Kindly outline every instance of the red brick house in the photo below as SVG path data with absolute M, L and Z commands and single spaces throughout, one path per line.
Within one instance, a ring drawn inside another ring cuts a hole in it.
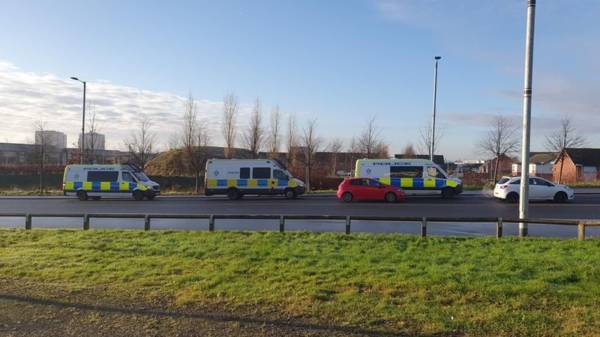
M 572 183 L 584 181 L 592 181 L 600 179 L 600 149 L 590 148 L 568 148 L 561 152 L 555 161 L 553 169 L 553 179 L 558 182 L 565 183 Z
M 497 158 L 486 160 L 483 165 L 479 169 L 479 173 L 483 174 L 487 174 L 490 180 L 494 180 L 494 171 L 496 167 L 496 161 L 498 161 L 498 171 L 496 174 L 496 178 L 507 175 L 510 176 L 512 172 L 512 165 L 516 160 L 506 155 L 502 155 Z

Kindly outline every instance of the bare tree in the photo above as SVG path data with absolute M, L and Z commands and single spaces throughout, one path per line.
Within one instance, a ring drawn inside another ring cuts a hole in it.
M 426 126 L 419 130 L 419 136 L 420 136 L 418 145 L 418 149 L 421 154 L 429 154 L 431 150 L 432 132 L 431 126 L 431 122 Z M 443 129 L 437 127 L 436 132 L 433 153 L 435 154 L 438 148 L 438 145 L 443 137 Z
M 557 154 L 561 160 L 565 150 L 566 148 L 575 148 L 584 146 L 586 142 L 585 138 L 577 134 L 576 128 L 572 125 L 572 121 L 570 117 L 566 116 L 561 119 L 561 120 L 559 129 L 546 137 L 546 147 L 548 150 Z M 561 183 L 564 163 L 562 159 L 559 170 L 559 176 L 558 183 Z
M 87 110 L 88 110 L 88 119 L 87 123 L 88 127 L 87 139 L 85 134 L 81 136 L 84 137 L 85 141 L 84 143 L 86 148 L 84 149 L 85 157 L 89 163 L 93 164 L 97 163 L 99 157 L 97 152 L 99 145 L 100 139 L 100 135 L 99 133 L 100 127 L 99 123 L 97 119 L 96 109 L 92 102 L 89 102 Z
M 315 162 L 313 157 L 320 147 L 321 143 L 321 139 L 317 135 L 317 121 L 314 119 L 307 123 L 303 130 L 303 133 L 301 139 L 301 145 L 303 153 L 301 157 L 302 162 L 305 170 L 305 178 L 306 188 L 307 192 L 310 192 L 311 186 L 311 176 Z
M 296 157 L 295 150 L 296 146 L 297 148 L 298 139 L 295 115 L 290 114 L 288 118 L 287 133 L 286 146 L 287 154 L 287 166 L 294 166 Z
M 383 141 L 380 136 L 380 131 L 376 124 L 376 118 L 372 117 L 367 124 L 358 138 L 354 141 L 354 145 L 356 152 L 363 154 L 367 158 L 381 158 L 387 155 L 387 145 Z
M 142 168 L 144 168 L 152 156 L 156 135 L 151 129 L 152 127 L 152 123 L 149 117 L 145 115 L 143 115 L 138 122 L 136 130 L 126 142 L 126 145 L 133 162 Z
M 281 115 L 280 111 L 279 106 L 275 106 L 271 112 L 270 121 L 269 133 L 268 138 L 268 142 L 269 152 L 273 155 L 279 152 L 280 144 L 281 140 L 280 136 L 281 130 Z
M 262 126 L 262 118 L 261 103 L 259 98 L 257 98 L 252 112 L 250 117 L 250 121 L 247 129 L 244 135 L 244 139 L 246 147 L 252 154 L 253 158 L 257 158 L 263 142 L 264 130 Z
M 236 134 L 236 122 L 238 111 L 238 99 L 233 92 L 224 97 L 223 104 L 223 113 L 222 128 L 222 132 L 225 142 L 225 158 L 232 158 L 234 155 L 234 150 Z
M 48 136 L 46 132 L 46 123 L 43 121 L 37 121 L 34 126 L 35 128 L 35 137 L 36 153 L 34 157 L 35 161 L 38 166 L 39 184 L 39 194 L 43 194 L 45 190 L 45 184 L 44 180 L 45 172 L 45 167 L 48 160 L 48 154 L 50 146 Z
M 409 143 L 410 144 L 406 145 L 403 151 L 404 157 L 408 159 L 411 158 L 416 158 L 416 154 L 417 155 L 413 146 L 413 145 Z
M 342 139 L 338 138 L 333 138 L 329 143 L 327 147 L 327 150 L 332 153 L 331 173 L 332 177 L 337 175 L 338 157 L 339 154 L 342 150 L 344 146 L 344 143 Z
M 517 132 L 517 128 L 511 120 L 503 116 L 498 115 L 491 121 L 490 129 L 485 136 L 479 143 L 479 147 L 482 152 L 492 156 L 493 160 L 495 160 L 493 174 L 493 183 L 497 180 L 498 169 L 500 160 L 508 154 L 518 151 L 519 145 L 519 141 Z
M 190 94 L 185 104 L 182 133 L 182 138 L 181 142 L 189 172 L 193 174 L 195 178 L 195 190 L 198 194 L 200 190 L 200 176 L 204 169 L 209 154 L 207 149 L 209 141 L 209 136 L 205 120 L 198 120 L 198 113 L 196 105 L 192 95 Z

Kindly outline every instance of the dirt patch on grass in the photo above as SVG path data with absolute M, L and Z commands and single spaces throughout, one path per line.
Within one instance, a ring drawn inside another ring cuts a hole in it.
M 100 288 L 85 288 L 67 291 L 58 286 L 5 279 L 0 279 L 0 336 L 86 336 L 90 337 L 107 336 L 272 336 L 391 336 L 396 334 L 367 330 L 345 326 L 338 326 L 295 318 L 284 317 L 275 312 L 256 314 L 252 314 L 253 308 L 238 309 L 234 312 L 215 307 L 177 307 L 167 301 L 158 299 L 152 303 L 143 302 L 136 298 L 120 299 L 105 297 L 106 293 Z

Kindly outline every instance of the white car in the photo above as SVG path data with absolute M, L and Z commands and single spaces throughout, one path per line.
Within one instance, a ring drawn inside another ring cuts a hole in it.
M 529 177 L 529 199 L 532 200 L 554 200 L 552 201 L 563 203 L 574 199 L 574 190 L 567 186 L 553 183 L 545 179 L 537 177 Z M 495 186 L 494 191 L 494 197 L 500 199 L 513 203 L 519 202 L 520 182 L 520 177 L 502 177 Z

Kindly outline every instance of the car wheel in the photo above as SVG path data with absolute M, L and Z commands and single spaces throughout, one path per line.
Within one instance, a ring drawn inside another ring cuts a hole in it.
M 345 192 L 342 196 L 342 200 L 347 203 L 352 201 L 353 199 L 353 197 L 351 193 L 349 192 Z
M 87 192 L 81 190 L 77 192 L 77 196 L 80 201 L 84 201 L 88 200 L 88 197 Z
M 232 188 L 227 191 L 227 196 L 229 200 L 237 200 L 240 198 L 240 194 L 238 190 L 234 188 Z
M 290 188 L 284 190 L 284 196 L 288 199 L 295 199 L 296 197 L 296 192 L 292 189 L 288 189 Z
M 144 198 L 144 193 L 142 191 L 138 190 L 137 190 L 133 192 L 133 198 L 137 201 L 142 201 Z
M 150 201 L 155 199 L 155 195 L 151 194 L 151 195 L 146 196 L 147 200 L 151 200 Z
M 568 198 L 567 194 L 564 192 L 557 192 L 554 197 L 553 200 L 558 203 L 563 203 L 567 202 Z
M 396 194 L 392 193 L 393 192 L 388 192 L 385 196 L 385 201 L 391 203 L 393 203 L 397 201 L 397 198 Z
M 455 196 L 455 192 L 453 188 L 443 188 L 441 192 L 441 195 L 443 199 L 447 199 L 451 198 Z
M 506 200 L 511 203 L 517 203 L 519 201 L 519 197 L 517 193 L 513 192 L 512 192 L 507 195 Z

